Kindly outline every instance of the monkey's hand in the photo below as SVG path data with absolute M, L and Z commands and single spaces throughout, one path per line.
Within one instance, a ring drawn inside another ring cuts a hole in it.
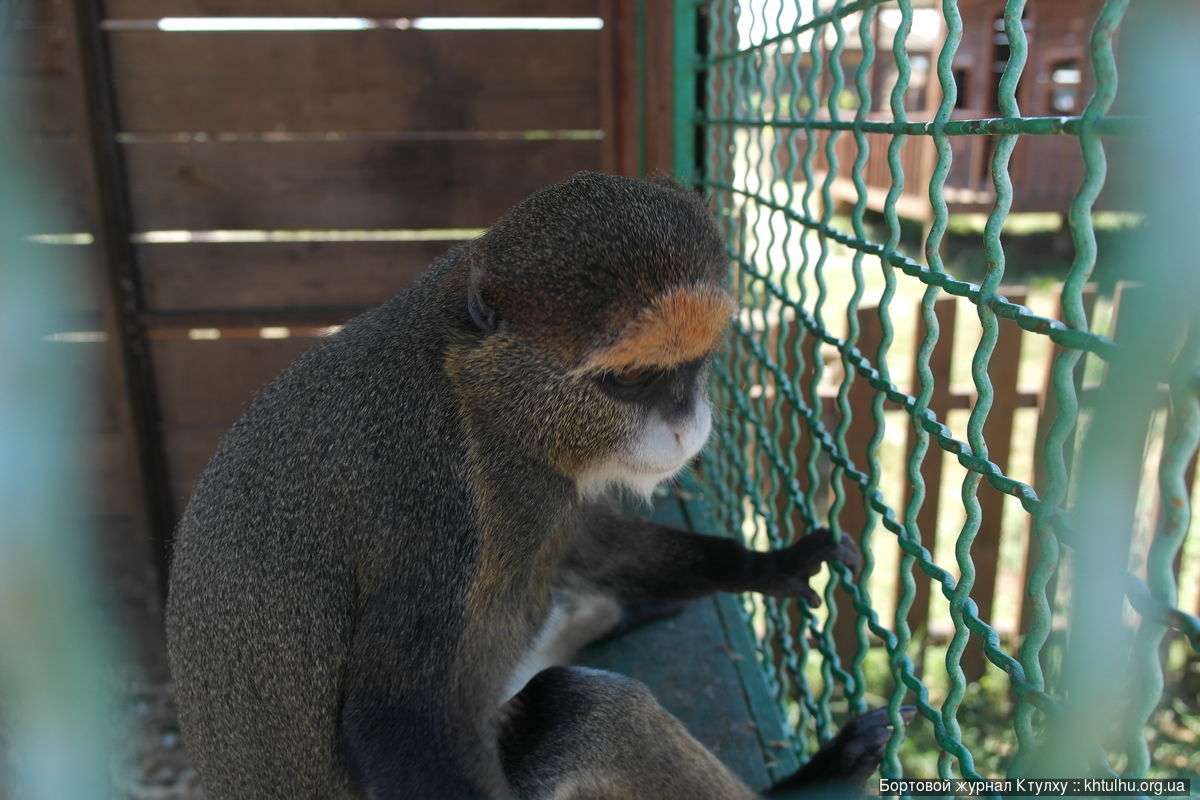
M 802 596 L 813 608 L 821 604 L 820 596 L 809 585 L 809 581 L 821 568 L 824 563 L 835 559 L 855 571 L 861 563 L 861 555 L 858 547 L 848 535 L 843 534 L 840 541 L 835 542 L 832 531 L 822 528 L 800 538 L 795 544 L 783 549 L 759 554 L 753 565 L 750 590 L 774 596 Z

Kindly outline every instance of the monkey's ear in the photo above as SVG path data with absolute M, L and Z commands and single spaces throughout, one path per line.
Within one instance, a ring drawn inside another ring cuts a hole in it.
M 487 305 L 482 296 L 482 270 L 477 261 L 472 261 L 468 277 L 467 297 L 468 311 L 472 320 L 480 330 L 489 335 L 495 332 L 499 321 L 496 310 Z

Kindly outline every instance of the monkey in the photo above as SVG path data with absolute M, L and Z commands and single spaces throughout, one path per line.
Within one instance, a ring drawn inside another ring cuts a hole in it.
M 262 389 L 218 445 L 183 514 L 174 540 L 166 615 L 168 653 L 184 741 L 210 798 L 361 798 L 472 799 L 742 798 L 754 795 L 631 678 L 564 664 L 584 643 L 677 611 L 683 602 L 713 593 L 753 591 L 820 601 L 807 582 L 828 561 L 856 565 L 860 555 L 850 539 L 816 529 L 782 550 L 757 553 L 732 538 L 671 529 L 622 511 L 613 500 L 623 491 L 644 498 L 687 466 L 708 440 L 713 412 L 705 388 L 709 365 L 736 308 L 726 285 L 725 247 L 705 200 L 667 179 L 641 180 L 584 172 L 532 194 L 476 239 L 452 247 L 403 292 L 317 343 Z M 822 749 L 795 781 L 864 780 L 880 761 L 889 723 L 878 709 L 859 718 Z

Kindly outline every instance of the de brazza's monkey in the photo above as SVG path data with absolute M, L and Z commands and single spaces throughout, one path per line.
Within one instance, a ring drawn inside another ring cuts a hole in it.
M 702 199 L 670 183 L 582 173 L 528 197 L 478 239 L 448 251 L 406 291 L 317 344 L 265 388 L 222 440 L 177 530 L 167 614 L 169 651 L 184 737 L 210 799 L 305 798 L 556 798 L 737 798 L 753 796 L 634 680 L 593 670 L 554 665 L 583 643 L 713 591 L 813 596 L 806 582 L 827 559 L 857 560 L 857 550 L 819 530 L 783 550 L 760 554 L 731 540 L 669 529 L 614 510 L 605 497 L 618 486 L 643 495 L 682 468 L 702 447 L 711 428 L 704 373 L 733 313 L 722 240 Z M 878 763 L 887 721 L 875 711 L 843 730 L 798 778 L 864 777 Z

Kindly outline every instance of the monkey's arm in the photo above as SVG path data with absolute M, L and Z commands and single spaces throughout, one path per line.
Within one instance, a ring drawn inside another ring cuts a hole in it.
M 649 603 L 687 600 L 720 591 L 733 592 L 753 591 L 778 596 L 802 596 L 812 605 L 820 605 L 819 595 L 809 587 L 808 580 L 819 571 L 823 563 L 835 559 L 853 568 L 860 563 L 860 553 L 848 536 L 835 543 L 831 532 L 822 528 L 812 532 L 789 547 L 765 553 L 748 549 L 733 539 L 687 532 L 621 512 L 607 503 L 599 502 L 588 505 L 581 523 L 572 538 L 563 565 L 566 577 L 605 591 L 624 603 Z

